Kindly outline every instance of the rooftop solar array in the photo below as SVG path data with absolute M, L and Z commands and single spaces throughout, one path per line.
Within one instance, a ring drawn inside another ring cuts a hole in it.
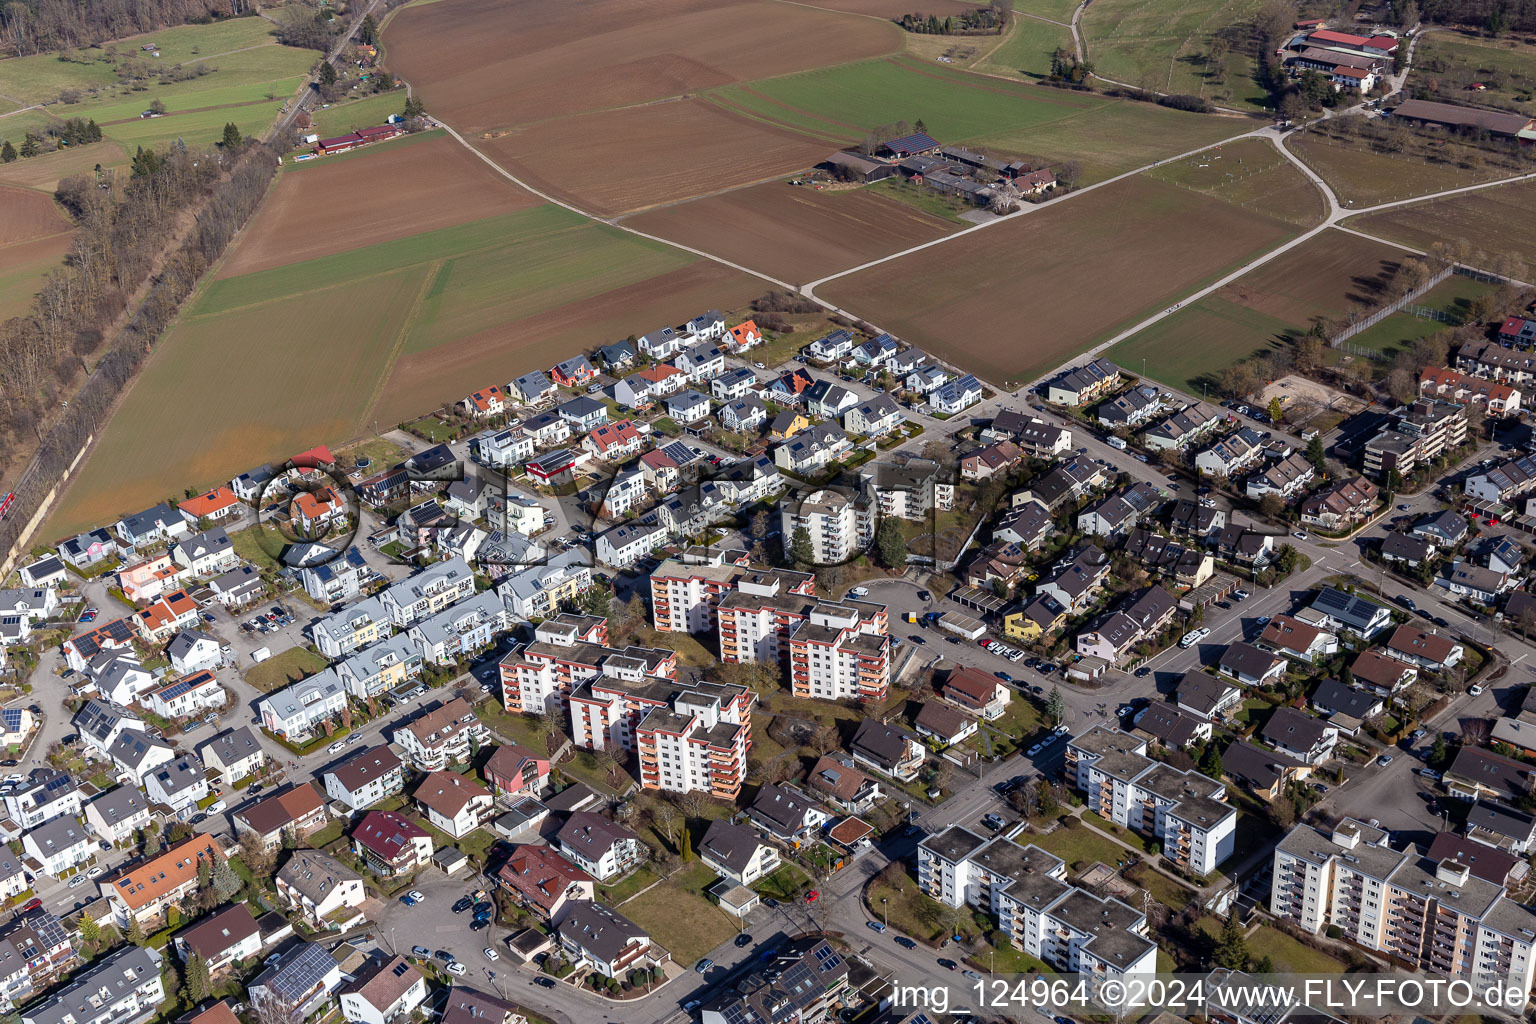
M 0 721 L 7 732 L 16 732 L 21 728 L 23 708 L 7 708 L 0 711 Z
M 272 978 L 266 983 L 269 990 L 282 1001 L 298 1005 L 337 966 L 337 962 L 322 946 L 306 942 L 287 963 L 278 965 Z

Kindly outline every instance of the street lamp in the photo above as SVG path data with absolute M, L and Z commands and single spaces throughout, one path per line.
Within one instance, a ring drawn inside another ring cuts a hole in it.
M 884 926 L 888 928 L 888 898 L 882 897 L 881 899 L 883 919 Z

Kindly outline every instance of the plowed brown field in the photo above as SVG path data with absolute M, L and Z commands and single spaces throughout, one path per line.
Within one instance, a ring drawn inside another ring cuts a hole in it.
M 71 225 L 58 209 L 51 196 L 44 193 L 18 188 L 0 188 L 0 247 L 70 230 Z
M 492 139 L 470 139 L 477 147 L 531 186 L 562 197 L 587 210 L 610 216 L 691 198 L 808 168 L 826 157 L 836 146 L 740 117 L 702 100 L 688 99 L 541 122 Z M 422 9 L 449 5 L 449 0 Z
M 494 380 L 549 366 L 575 353 L 649 329 L 648 325 L 682 322 L 702 309 L 742 310 L 767 287 L 763 281 L 731 270 L 711 261 L 699 260 L 677 270 L 588 299 L 561 306 L 456 340 L 453 344 L 403 356 L 397 361 L 372 414 L 379 422 L 392 423 L 417 416 L 443 402 L 456 400 L 481 381 Z
M 954 224 L 864 190 L 825 192 L 775 181 L 640 214 L 625 221 L 626 226 L 681 243 L 761 271 L 791 283 L 804 283 L 955 231 Z
M 1392 245 L 1340 231 L 1327 230 L 1220 290 L 1219 297 L 1304 328 L 1316 317 L 1338 317 L 1352 310 L 1361 311 L 1381 304 L 1383 290 L 1397 272 L 1405 252 Z
M 801 0 L 809 6 L 830 10 L 883 18 L 894 18 L 919 10 L 924 14 L 933 14 L 941 18 L 975 10 L 978 5 L 957 0 L 931 0 L 915 6 L 910 0 Z
M 263 207 L 221 269 L 219 277 L 232 277 L 329 255 L 537 205 L 542 201 L 499 175 L 453 139 L 441 136 L 370 148 L 353 156 L 320 159 L 295 166 L 282 173 Z
M 463 131 L 472 132 L 681 95 L 694 90 L 862 59 L 901 49 L 901 32 L 894 24 L 771 0 L 560 0 L 443 0 L 397 12 L 386 33 L 390 66 L 414 86 L 432 112 Z M 608 174 L 622 169 L 619 149 L 600 167 Z
M 993 382 L 1026 381 L 1185 294 L 1194 287 L 1274 246 L 1295 229 L 1267 216 L 1139 175 L 1072 200 L 1011 217 L 993 227 L 823 285 L 817 294 Z
M 46 274 L 60 266 L 72 243 L 73 227 L 48 194 L 26 189 L 0 186 L 0 319 L 23 313 L 28 309 Z

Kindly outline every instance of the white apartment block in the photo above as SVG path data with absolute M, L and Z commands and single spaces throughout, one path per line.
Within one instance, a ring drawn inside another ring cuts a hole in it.
M 586 681 L 602 677 L 638 683 L 646 678 L 671 679 L 676 675 L 676 653 L 669 649 L 630 647 L 621 650 L 607 646 L 607 622 L 604 618 L 566 613 L 536 626 L 533 642 L 515 649 L 499 663 L 504 707 L 515 713 L 537 713 L 560 709 L 574 689 Z
M 461 600 L 475 593 L 474 575 L 466 561 L 460 557 L 454 557 L 427 567 L 384 590 L 380 596 L 393 622 L 402 629 L 435 615 Z
M 1225 786 L 1197 772 L 1184 772 L 1146 757 L 1146 742 L 1106 726 L 1096 726 L 1069 742 L 1065 758 L 1068 780 L 1085 794 L 1087 807 L 1119 825 L 1162 841 L 1162 856 L 1199 875 L 1208 874 L 1234 852 L 1237 811 L 1225 802 Z
M 1117 899 L 1095 895 L 1067 883 L 1065 862 L 1035 846 L 1020 846 L 1009 835 L 986 839 L 959 825 L 923 839 L 918 848 L 918 880 L 921 891 L 950 907 L 972 906 L 993 915 L 1014 945 L 1059 971 L 1082 973 L 1092 987 L 1103 981 L 1153 977 L 1156 971 L 1156 944 L 1149 938 L 1145 915 Z
M 836 564 L 852 558 L 868 544 L 864 526 L 869 517 L 862 514 L 855 496 L 836 489 L 823 489 L 812 492 L 802 500 L 787 499 L 781 507 L 781 530 L 785 545 L 791 544 L 798 530 L 804 529 L 808 536 L 815 563 Z
M 752 693 L 744 688 L 702 682 L 694 688 L 673 693 L 669 706 L 648 709 L 634 729 L 642 784 L 645 788 L 673 792 L 704 791 L 714 797 L 733 800 L 738 796 L 746 774 L 748 748 L 751 744 L 751 719 Z
M 1465 979 L 1478 988 L 1496 984 L 1529 992 L 1536 981 L 1536 910 L 1513 901 L 1503 886 L 1471 874 L 1471 866 L 1452 855 L 1436 863 L 1411 845 L 1402 850 L 1392 849 L 1386 832 L 1346 817 L 1331 830 L 1299 824 L 1277 846 L 1273 863 L 1271 910 L 1315 934 L 1336 925 L 1348 941 L 1387 955 L 1414 968 L 1447 977 Z
M 787 639 L 791 686 L 795 696 L 826 700 L 856 699 L 878 702 L 887 698 L 890 681 L 890 640 L 887 634 L 887 611 L 885 606 L 859 602 L 848 602 L 840 604 L 818 604 L 794 626 Z

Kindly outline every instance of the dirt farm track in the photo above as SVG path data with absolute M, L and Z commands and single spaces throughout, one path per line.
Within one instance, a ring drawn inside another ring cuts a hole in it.
M 387 31 L 390 66 L 419 91 L 430 110 L 467 134 L 597 110 L 624 107 L 735 82 L 766 77 L 893 52 L 902 47 L 901 29 L 878 18 L 852 16 L 774 0 L 567 0 L 554 4 L 525 0 L 454 0 L 401 9 Z M 589 166 L 594 176 L 633 175 L 614 158 L 635 155 L 630 143 L 641 135 L 604 138 L 609 159 Z M 672 150 L 673 157 L 689 163 L 693 156 L 687 150 Z M 666 141 L 651 138 L 648 147 L 666 149 Z

